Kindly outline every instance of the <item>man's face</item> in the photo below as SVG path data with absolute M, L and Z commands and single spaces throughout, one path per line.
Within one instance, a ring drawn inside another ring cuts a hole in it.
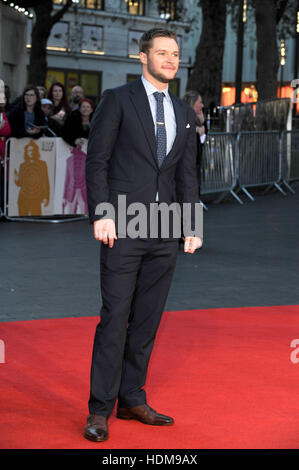
M 80 87 L 74 87 L 72 90 L 71 94 L 72 98 L 75 103 L 79 103 L 80 100 L 84 97 L 84 93 L 82 88 Z
M 174 79 L 179 67 L 179 51 L 177 42 L 174 39 L 166 37 L 153 38 L 152 45 L 147 54 L 140 52 L 140 59 L 146 72 L 151 76 L 160 82 L 167 83 L 171 80 Z

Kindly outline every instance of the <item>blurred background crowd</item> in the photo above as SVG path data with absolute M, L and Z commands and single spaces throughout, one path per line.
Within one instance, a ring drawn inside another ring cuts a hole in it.
M 88 139 L 90 124 L 94 109 L 94 105 L 93 101 L 85 97 L 83 88 L 80 86 L 74 86 L 71 92 L 70 100 L 67 100 L 64 84 L 57 82 L 52 84 L 49 90 L 44 87 L 29 85 L 26 86 L 22 94 L 16 98 L 12 103 L 10 100 L 10 91 L 7 85 L 5 87 L 5 93 L 0 104 L 0 139 L 1 145 L 0 150 L 2 159 L 4 156 L 5 140 L 10 137 L 14 137 L 18 138 L 29 137 L 36 139 L 44 136 L 51 137 L 61 137 L 71 146 L 78 146 L 83 138 Z

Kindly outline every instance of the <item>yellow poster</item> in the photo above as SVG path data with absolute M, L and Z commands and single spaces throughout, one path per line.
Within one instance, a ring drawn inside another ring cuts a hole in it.
M 8 216 L 34 216 L 53 215 L 54 188 L 55 168 L 55 139 L 47 138 L 43 138 L 36 140 L 28 138 L 18 139 L 12 138 L 10 145 L 9 178 L 8 205 Z

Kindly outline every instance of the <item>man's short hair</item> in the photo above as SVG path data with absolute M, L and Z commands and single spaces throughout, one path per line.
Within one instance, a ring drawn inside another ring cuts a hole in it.
M 178 40 L 175 32 L 162 28 L 154 28 L 150 30 L 145 32 L 144 32 L 139 41 L 139 51 L 147 54 L 152 46 L 152 42 L 154 38 L 161 37 L 165 37 L 173 39 L 178 43 Z

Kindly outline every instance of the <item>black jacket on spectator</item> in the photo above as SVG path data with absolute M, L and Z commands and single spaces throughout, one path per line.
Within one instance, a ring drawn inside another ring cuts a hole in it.
M 62 129 L 61 127 L 56 120 L 50 117 L 46 117 L 46 124 L 48 125 L 48 129 L 45 129 L 44 132 L 44 136 L 49 137 L 61 137 L 61 133 Z
M 196 165 L 197 169 L 197 176 L 199 184 L 199 195 L 200 193 L 201 180 L 202 158 L 204 144 L 201 143 L 200 136 L 198 132 L 196 132 L 197 146 L 197 161 Z M 203 126 L 205 127 L 205 131 L 206 137 L 208 133 L 208 129 L 206 121 L 204 121 Z
M 197 139 L 197 165 L 200 169 L 202 161 L 202 155 L 204 143 L 203 145 L 201 142 L 199 133 L 196 133 Z M 202 124 L 205 128 L 205 133 L 207 137 L 208 131 L 207 125 L 205 120 L 203 124 Z
M 75 110 L 67 117 L 61 133 L 61 137 L 70 145 L 74 147 L 76 146 L 75 143 L 76 139 L 81 138 L 88 139 L 89 135 L 89 126 L 85 130 L 83 127 L 81 114 L 79 110 Z M 90 118 L 91 121 L 92 114 Z
M 12 134 L 11 132 L 11 137 L 21 138 L 24 137 L 28 137 L 36 139 L 42 137 L 44 133 L 44 128 L 39 133 L 32 135 L 27 134 L 24 127 L 25 121 L 25 110 L 19 107 L 14 109 L 9 113 L 8 118 L 11 128 Z M 42 110 L 38 108 L 35 108 L 34 111 L 35 116 L 34 123 L 37 126 L 43 126 L 47 125 L 45 116 Z

